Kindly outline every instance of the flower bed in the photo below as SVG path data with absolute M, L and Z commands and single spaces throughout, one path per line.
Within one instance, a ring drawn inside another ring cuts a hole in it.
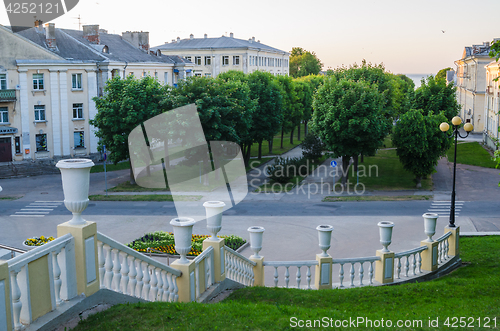
M 151 248 L 172 255 L 179 255 L 175 250 L 174 243 L 174 236 L 172 232 L 155 231 L 155 232 L 146 234 L 140 238 L 137 239 L 128 244 L 127 246 L 139 252 L 147 252 L 147 248 Z M 191 250 L 188 254 L 188 256 L 199 256 L 202 252 L 203 241 L 210 236 L 208 235 L 197 235 L 193 234 L 192 239 Z M 247 242 L 243 238 L 233 235 L 229 235 L 227 236 L 217 236 L 225 239 L 225 245 L 234 250 L 236 250 Z
M 23 244 L 27 246 L 40 246 L 49 242 L 55 239 L 55 238 L 51 236 L 50 237 L 40 236 L 42 237 L 29 238 L 24 241 Z

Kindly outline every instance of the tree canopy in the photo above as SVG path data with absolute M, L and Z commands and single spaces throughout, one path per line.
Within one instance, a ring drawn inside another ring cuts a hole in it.
M 392 142 L 397 148 L 397 154 L 401 163 L 406 170 L 414 174 L 417 184 L 419 188 L 421 179 L 432 173 L 440 157 L 444 155 L 451 145 L 451 139 L 447 134 L 440 131 L 439 126 L 441 122 L 447 122 L 446 118 L 442 113 L 435 115 L 431 112 L 425 115 L 423 110 L 415 110 L 413 109 L 402 115 L 397 123 L 396 123 L 392 137 Z
M 449 67 L 439 70 L 435 77 L 437 79 L 446 79 L 446 75 L 447 71 L 453 70 L 452 69 L 451 67 Z
M 311 75 L 318 75 L 322 68 L 324 66 L 314 52 L 310 52 L 303 49 L 299 47 L 293 47 L 289 58 L 290 76 L 296 78 Z
M 447 84 L 445 79 L 437 79 L 430 75 L 426 80 L 422 79 L 422 83 L 420 87 L 415 90 L 412 106 L 413 109 L 422 109 L 424 117 L 431 112 L 437 114 L 443 111 L 445 116 L 448 120 L 456 116 L 460 108 L 455 96 L 456 88 L 451 84 Z

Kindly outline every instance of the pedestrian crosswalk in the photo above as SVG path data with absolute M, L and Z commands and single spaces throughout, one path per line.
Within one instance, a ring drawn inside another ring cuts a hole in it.
M 16 217 L 43 217 L 47 215 L 56 208 L 64 202 L 62 201 L 36 201 L 33 202 L 11 215 L 9 216 Z
M 439 217 L 449 217 L 450 213 L 451 203 L 451 201 L 433 201 L 429 209 L 428 208 L 428 212 L 433 213 L 435 213 L 439 215 Z M 459 214 L 464 204 L 464 201 L 455 201 L 455 216 L 456 218 Z

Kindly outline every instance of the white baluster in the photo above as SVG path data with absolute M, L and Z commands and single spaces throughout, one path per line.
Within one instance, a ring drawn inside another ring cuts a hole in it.
M 311 289 L 311 285 L 310 287 L 311 281 L 311 266 L 307 266 L 306 278 L 307 284 L 307 289 Z
M 178 302 L 178 288 L 176 280 L 177 276 L 172 274 L 172 280 L 174 287 L 174 297 L 173 302 Z
M 162 301 L 167 302 L 169 301 L 170 291 L 170 285 L 168 279 L 168 275 L 166 271 L 164 270 L 161 271 L 161 275 L 163 282 L 163 290 Z
M 167 274 L 168 288 L 168 302 L 174 302 L 174 290 L 173 275 L 170 273 Z
M 105 272 L 104 287 L 111 290 L 112 289 L 112 285 L 113 271 L 112 273 L 113 263 L 111 251 L 112 250 L 110 246 L 106 244 L 105 243 L 104 248 L 106 251 L 106 256 L 105 263 L 104 268 L 105 266 Z
M 278 268 L 277 266 L 273 267 L 275 268 L 274 277 L 274 282 L 276 288 L 278 285 Z
M 60 252 L 61 252 L 61 247 L 57 250 L 52 252 L 53 273 L 54 281 L 54 289 L 55 293 L 56 305 L 59 306 L 62 301 L 60 297 L 60 291 L 62 283 L 62 280 L 60 279 L 61 271 L 59 264 L 57 259 Z
M 289 286 L 289 266 L 286 266 L 285 277 L 285 287 L 288 288 Z
M 397 279 L 400 279 L 401 265 L 401 257 L 398 258 L 397 271 Z
M 17 276 L 20 270 L 13 270 L 10 274 L 11 289 L 12 301 L 13 314 L 14 324 L 14 330 L 20 330 L 24 327 L 20 322 L 20 316 L 22 307 L 22 303 L 20 299 L 21 297 L 21 292 L 17 280 Z
M 442 246 L 442 242 L 441 242 L 439 243 L 438 244 L 438 248 L 437 261 L 439 265 L 442 261 L 442 253 L 443 251 Z
M 409 265 L 409 255 L 406 256 L 405 269 L 405 277 L 408 277 Z
M 151 279 L 150 283 L 151 287 L 150 292 L 150 301 L 155 302 L 157 298 L 158 288 L 157 289 L 158 279 L 156 273 L 156 269 L 153 265 L 150 270 L 151 270 Z
M 104 276 L 105 274 L 105 257 L 103 247 L 104 245 L 101 241 L 97 241 L 98 251 L 98 258 L 99 276 L 100 288 L 105 288 Z
M 369 275 L 369 284 L 372 285 L 373 283 L 373 261 L 370 262 Z
M 421 257 L 420 253 L 417 253 L 417 266 L 420 274 L 421 272 L 422 274 L 421 265 Z
M 354 285 L 354 275 L 355 277 L 354 264 L 356 263 L 351 263 L 350 276 L 350 286 L 353 287 Z
M 143 293 L 142 298 L 149 301 L 150 287 L 151 287 L 150 282 L 151 278 L 150 277 L 149 267 L 148 263 L 144 262 L 142 262 L 143 268 L 143 273 L 144 275 L 143 280 L 144 284 L 143 289 Z
M 345 264 L 341 263 L 340 266 L 339 278 L 340 282 L 340 286 L 341 288 L 345 286 L 343 286 L 344 272 L 343 265 Z
M 120 251 L 117 249 L 113 249 L 113 280 L 112 289 L 116 291 L 117 292 L 121 293 L 120 284 L 121 276 L 120 269 L 121 271 L 121 266 L 119 256 Z
M 135 263 L 135 257 L 131 256 L 129 256 L 130 260 L 129 283 L 128 287 L 127 292 L 130 295 L 135 296 L 136 292 L 136 288 L 137 282 L 136 278 L 137 274 Z
M 144 275 L 143 272 L 143 268 L 141 260 L 140 261 L 138 258 L 136 267 L 137 273 L 137 277 L 136 275 L 137 282 L 135 292 L 135 296 L 139 298 L 142 298 L 143 284 L 144 286 L 143 279 Z
M 449 259 L 449 254 L 448 256 L 449 250 L 449 243 L 447 238 L 445 241 L 445 253 L 446 259 Z
M 128 265 L 129 261 L 128 258 L 128 254 L 120 251 L 120 255 L 122 255 L 121 273 L 121 277 L 120 290 L 125 294 L 130 294 L 128 293 L 129 275 L 129 269 Z
M 297 269 L 297 273 L 296 277 L 297 287 L 298 288 L 300 289 L 301 277 L 301 266 L 298 266 Z
M 363 261 L 360 263 L 359 274 L 360 281 L 359 285 L 361 286 L 363 285 L 362 281 L 364 276 L 364 272 L 363 265 L 364 262 Z
M 412 267 L 413 275 L 416 276 L 416 271 L 415 273 L 416 267 L 416 257 L 417 253 L 413 254 L 412 255 L 413 259 L 412 260 Z
M 162 301 L 163 297 L 163 290 L 164 292 L 163 285 L 162 271 L 160 268 L 156 268 L 157 276 L 157 289 L 158 289 L 156 298 L 158 299 L 155 301 Z

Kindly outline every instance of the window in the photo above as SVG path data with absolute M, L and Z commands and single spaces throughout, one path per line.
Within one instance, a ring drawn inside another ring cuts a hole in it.
M 35 121 L 45 121 L 45 105 L 35 105 L 34 107 L 35 117 Z
M 36 150 L 37 152 L 42 151 L 47 151 L 47 135 L 45 134 L 36 134 Z
M 7 83 L 6 74 L 0 74 L 0 90 L 8 89 L 7 88 Z
M 240 57 L 238 56 L 233 56 L 233 65 L 239 65 L 240 63 Z
M 16 154 L 20 154 L 21 153 L 20 138 L 21 137 L 15 137 L 15 152 Z
M 196 77 L 201 77 L 202 75 L 202 73 L 200 72 L 195 72 L 194 75 Z
M 73 104 L 73 119 L 83 119 L 83 104 L 81 103 L 77 103 Z
M 190 56 L 186 56 L 185 59 L 191 62 L 192 61 L 192 57 Z
M 197 65 L 201 65 L 201 56 L 196 56 L 195 59 L 195 64 Z
M 33 90 L 42 90 L 44 89 L 44 85 L 43 74 L 33 74 Z
M 84 140 L 84 132 L 82 131 L 76 131 L 78 132 L 74 132 L 74 148 L 83 148 L 85 147 Z
M 82 88 L 82 74 L 72 74 L 72 89 L 81 90 Z
M 205 56 L 205 65 L 207 66 L 211 65 L 211 56 Z
M 129 75 L 130 76 L 134 76 L 134 72 L 130 72 Z
M 9 122 L 8 115 L 8 108 L 6 107 L 0 107 L 0 123 L 4 124 Z
M 229 65 L 229 56 L 222 56 L 222 65 Z
M 146 77 L 147 75 L 148 74 L 144 71 L 142 74 L 142 77 Z
M 211 73 L 205 73 L 205 77 L 211 77 Z
M 158 78 L 158 72 L 155 71 L 155 78 Z
M 168 77 L 169 73 L 167 72 L 165 72 L 164 75 L 164 81 L 166 85 L 168 82 Z

